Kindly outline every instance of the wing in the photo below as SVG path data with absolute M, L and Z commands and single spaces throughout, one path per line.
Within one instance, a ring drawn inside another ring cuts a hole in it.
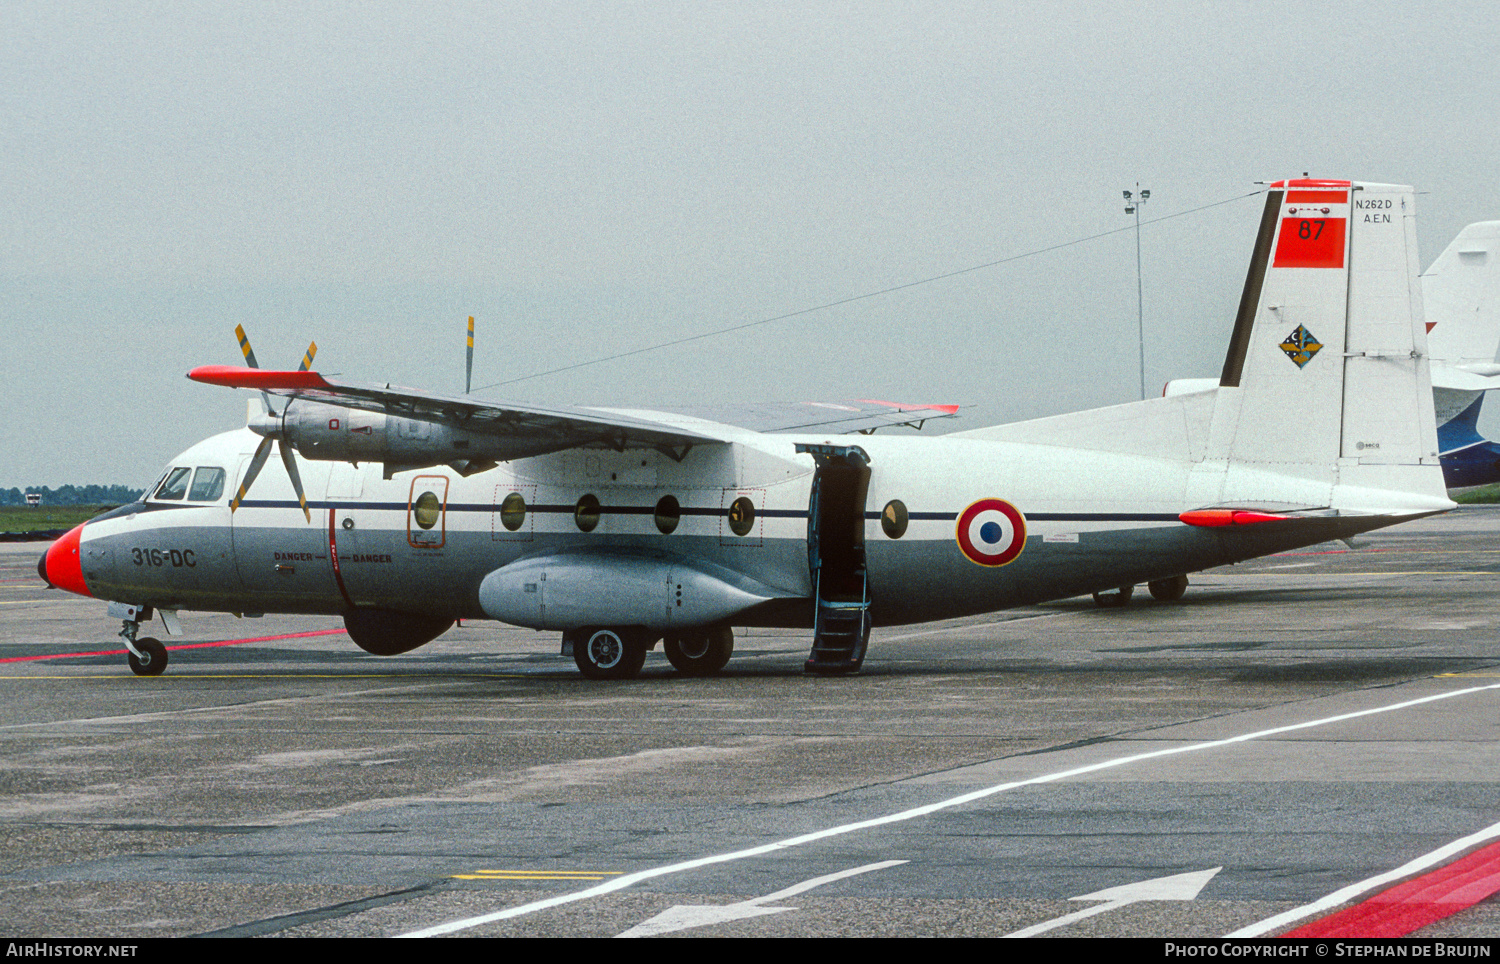
M 470 396 L 449 396 L 394 386 L 353 383 L 330 379 L 314 371 L 276 371 L 216 365 L 194 368 L 187 377 L 206 384 L 257 390 L 288 398 L 302 399 L 445 426 L 502 441 L 506 447 L 506 458 L 524 457 L 576 447 L 625 448 L 651 448 L 671 452 L 702 443 L 725 441 L 722 437 L 622 413 L 580 408 L 557 408 L 481 401 Z
M 842 434 L 856 432 L 869 433 L 881 427 L 904 426 L 919 428 L 929 419 L 953 418 L 960 407 L 956 405 L 917 405 L 871 400 L 857 400 L 846 402 L 758 403 L 712 406 L 671 407 L 665 411 L 766 433 L 785 433 L 827 430 Z

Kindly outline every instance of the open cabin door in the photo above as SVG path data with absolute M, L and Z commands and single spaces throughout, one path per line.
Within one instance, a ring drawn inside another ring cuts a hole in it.
M 864 514 L 870 474 L 868 455 L 860 447 L 798 444 L 796 450 L 813 456 L 816 468 L 811 490 L 808 524 L 809 565 L 815 592 L 814 641 L 805 669 L 819 673 L 844 673 L 858 671 L 863 661 L 870 631 L 868 586 L 864 547 Z

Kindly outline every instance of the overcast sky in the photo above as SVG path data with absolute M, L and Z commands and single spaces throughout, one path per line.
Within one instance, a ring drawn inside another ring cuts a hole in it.
M 1415 184 L 1424 265 L 1468 222 L 1500 218 L 1500 16 L 1494 3 L 1154 4 L 1124 15 L 1117 3 L 230 3 L 3 3 L 0 11 L 0 486 L 149 482 L 165 461 L 198 439 L 243 424 L 246 395 L 185 381 L 196 364 L 240 362 L 232 328 L 244 323 L 264 367 L 292 367 L 315 338 L 320 371 L 444 391 L 462 391 L 465 317 L 478 317 L 476 385 L 487 385 L 688 335 L 743 324 L 1124 228 L 1123 188 L 1150 187 L 1147 220 L 1241 198 L 1142 228 L 1148 385 L 1219 372 L 1261 205 L 1254 181 L 1302 174 Z M 962 428 L 1126 401 L 1137 396 L 1135 239 L 1130 231 L 726 336 L 486 390 L 487 397 L 582 404 L 867 398 L 968 405 Z

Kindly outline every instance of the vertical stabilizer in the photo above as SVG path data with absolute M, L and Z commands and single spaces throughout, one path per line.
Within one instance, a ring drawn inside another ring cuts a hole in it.
M 1416 251 L 1413 191 L 1410 187 L 1329 180 L 1298 179 L 1272 183 L 1216 400 L 1209 447 L 1211 461 L 1224 460 L 1220 501 L 1246 502 L 1271 489 L 1268 476 L 1302 478 L 1302 499 L 1312 505 L 1334 503 L 1333 487 L 1351 485 L 1438 495 L 1442 494 Z M 1207 467 L 1197 492 L 1210 496 Z
M 1467 225 L 1421 277 L 1431 357 L 1453 365 L 1468 364 L 1484 365 L 1495 361 L 1500 344 L 1500 220 Z

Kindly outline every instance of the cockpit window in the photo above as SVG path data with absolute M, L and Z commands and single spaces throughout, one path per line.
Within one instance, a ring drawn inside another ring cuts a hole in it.
M 170 500 L 179 501 L 184 499 L 187 493 L 189 477 L 192 469 L 185 467 L 176 467 L 169 471 L 166 478 L 156 491 L 155 498 L 159 500 Z
M 199 466 L 196 471 L 188 497 L 188 501 L 199 502 L 210 502 L 217 501 L 223 494 L 226 475 L 224 468 L 214 467 L 205 467 Z

